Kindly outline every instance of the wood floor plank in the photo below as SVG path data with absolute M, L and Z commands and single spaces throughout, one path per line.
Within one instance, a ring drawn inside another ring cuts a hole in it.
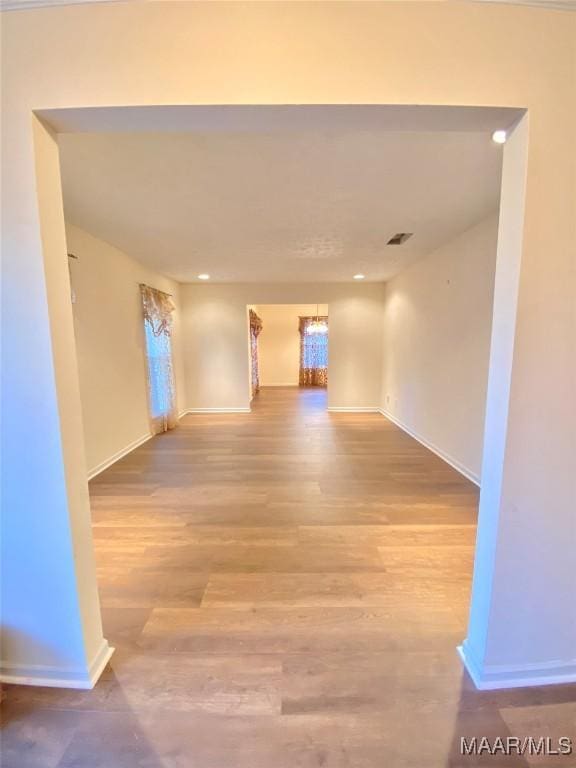
M 215 573 L 332 573 L 336 567 L 342 573 L 350 572 L 381 571 L 385 570 L 380 553 L 376 547 L 366 545 L 353 547 L 342 546 L 336 547 L 316 545 L 301 545 L 283 546 L 280 553 L 277 546 L 257 545 L 238 543 L 233 546 L 199 545 L 183 544 L 177 547 L 173 545 L 151 547 L 147 548 L 147 559 L 151 568 L 171 572 L 176 569 L 189 572 L 197 571 Z
M 530 768 L 522 757 L 461 758 L 459 751 L 460 736 L 556 735 L 572 728 L 576 685 L 479 693 L 463 670 L 455 649 L 465 636 L 475 540 L 478 488 L 379 414 L 327 414 L 325 389 L 263 388 L 248 414 L 185 415 L 178 429 L 151 439 L 90 482 L 96 560 L 105 635 L 117 651 L 93 691 L 5 686 L 2 768 L 365 768 L 464 768 L 489 764 L 493 768 Z M 558 768 L 569 768 L 569 760 L 553 758 Z
M 239 608 L 207 607 L 183 609 L 154 607 L 138 641 L 143 650 L 171 651 L 177 653 L 193 653 L 238 654 L 244 652 L 272 654 L 301 654 L 331 652 L 355 652 L 422 650 L 454 648 L 462 637 L 462 623 L 450 607 L 427 604 L 419 610 L 407 605 L 396 606 L 392 608 L 372 607 L 261 607 Z
M 426 604 L 448 604 L 452 607 L 461 607 L 467 603 L 469 588 L 452 572 L 448 580 L 430 579 L 429 574 L 403 577 L 393 576 L 387 573 L 310 573 L 211 573 L 202 600 L 202 606 L 253 607 L 270 607 L 282 605 L 293 607 L 347 607 L 378 606 L 391 607 L 401 601 L 417 609 Z
M 298 526 L 299 537 L 303 544 L 321 544 L 327 546 L 345 545 L 350 546 L 372 545 L 380 548 L 413 547 L 458 547 L 475 546 L 476 527 L 472 525 L 445 525 L 441 526 L 427 525 L 367 525 Z M 410 553 L 404 553 L 405 557 L 410 561 Z

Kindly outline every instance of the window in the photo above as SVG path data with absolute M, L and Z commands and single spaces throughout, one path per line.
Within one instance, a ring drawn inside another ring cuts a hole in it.
M 301 386 L 314 386 L 327 387 L 328 353 L 328 317 L 301 317 L 299 330 L 301 339 L 300 350 L 300 365 L 299 382 Z
M 145 285 L 141 285 L 146 352 L 148 393 L 151 429 L 154 434 L 170 429 L 177 425 L 176 399 L 172 360 L 171 331 L 174 305 L 169 295 Z
M 150 322 L 145 319 L 145 331 L 149 388 L 150 412 L 152 419 L 157 419 L 168 415 L 172 406 L 172 359 L 171 340 L 169 335 L 163 332 L 157 335 L 154 332 Z

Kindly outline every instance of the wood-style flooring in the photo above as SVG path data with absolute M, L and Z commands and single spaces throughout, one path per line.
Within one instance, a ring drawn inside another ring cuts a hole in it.
M 438 768 L 574 766 L 575 757 L 460 756 L 460 737 L 575 735 L 576 685 L 478 693 L 462 668 L 455 649 L 465 636 L 475 536 L 477 489 L 445 463 L 378 414 L 327 414 L 324 390 L 262 389 L 249 415 L 188 415 L 176 430 L 149 441 L 90 482 L 99 581 L 105 634 L 117 651 L 93 692 L 5 686 L 2 768 Z

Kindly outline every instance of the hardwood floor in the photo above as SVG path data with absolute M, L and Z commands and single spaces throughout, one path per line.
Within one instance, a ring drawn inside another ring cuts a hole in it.
M 251 414 L 186 416 L 178 429 L 148 442 L 91 481 L 95 541 L 105 634 L 117 651 L 93 692 L 5 686 L 2 768 L 390 768 L 574 766 L 574 757 L 460 756 L 460 737 L 575 735 L 576 685 L 495 692 L 476 692 L 454 650 L 465 634 L 475 535 L 477 488 L 379 414 L 327 414 L 324 390 L 262 389 Z

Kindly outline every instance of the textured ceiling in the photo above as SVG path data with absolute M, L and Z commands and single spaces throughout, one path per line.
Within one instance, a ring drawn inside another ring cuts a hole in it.
M 383 281 L 497 208 L 502 150 L 490 140 L 490 133 L 469 131 L 382 131 L 368 121 L 314 120 L 291 124 L 289 130 L 254 124 L 240 131 L 235 128 L 187 133 L 85 133 L 59 135 L 66 218 L 153 268 L 183 282 L 195 280 L 198 273 L 209 272 L 217 282 L 280 281 L 348 281 L 360 271 L 371 281 Z M 389 237 L 403 230 L 415 235 L 403 246 L 386 246 Z

